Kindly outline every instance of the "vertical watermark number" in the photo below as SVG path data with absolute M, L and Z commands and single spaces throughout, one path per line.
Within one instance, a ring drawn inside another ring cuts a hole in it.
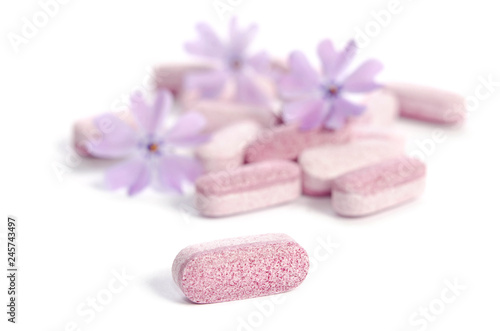
M 8 296 L 7 311 L 8 321 L 12 323 L 16 323 L 17 309 L 17 287 L 18 271 L 16 259 L 17 257 L 17 232 L 16 228 L 18 223 L 14 217 L 8 217 L 7 224 L 7 271 L 8 287 L 7 292 Z

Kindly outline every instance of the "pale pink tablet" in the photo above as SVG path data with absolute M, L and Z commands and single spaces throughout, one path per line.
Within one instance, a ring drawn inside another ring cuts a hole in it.
M 364 113 L 359 116 L 352 117 L 349 121 L 351 126 L 353 125 L 362 125 L 385 128 L 391 126 L 399 116 L 399 103 L 397 98 L 394 93 L 386 89 L 380 89 L 368 94 L 363 103 L 366 107 Z
M 404 146 L 406 142 L 406 138 L 404 133 L 394 128 L 386 128 L 371 126 L 366 126 L 361 125 L 357 126 L 351 126 L 351 141 L 362 140 L 390 140 Z
M 196 104 L 196 105 L 189 110 L 199 112 L 206 118 L 207 122 L 205 130 L 208 132 L 212 132 L 234 123 L 246 120 L 252 120 L 264 127 L 268 127 L 272 126 L 277 122 L 277 118 L 270 108 L 258 106 L 254 106 L 237 103 L 205 100 Z
M 287 292 L 299 286 L 307 276 L 309 265 L 308 253 L 289 236 L 284 234 L 267 234 L 214 241 L 190 246 L 188 246 L 179 252 L 173 263 L 172 270 L 172 275 L 175 282 L 190 301 L 197 303 L 214 303 L 259 297 Z
M 400 107 L 400 116 L 438 124 L 453 125 L 457 125 L 464 122 L 466 115 L 465 99 L 461 95 L 451 92 L 424 86 L 402 83 L 390 83 L 385 86 L 395 94 L 399 101 Z
M 182 93 L 184 85 L 184 80 L 186 76 L 192 73 L 197 73 L 209 70 L 212 68 L 208 65 L 204 64 L 166 64 L 158 66 L 154 69 L 154 79 L 156 88 L 169 90 L 174 96 L 178 96 Z
M 332 187 L 332 202 L 334 210 L 340 215 L 353 217 L 369 215 L 403 203 L 418 197 L 424 191 L 425 185 L 426 167 L 422 162 L 416 159 L 408 157 L 402 157 L 390 160 L 350 172 L 334 180 Z
M 86 118 L 76 121 L 73 127 L 73 144 L 77 153 L 81 156 L 86 157 L 97 157 L 92 154 L 92 148 L 97 144 L 99 144 L 103 137 L 103 132 L 96 126 L 95 119 L 97 117 L 90 117 Z M 131 113 L 127 111 L 122 112 L 113 114 L 118 118 L 126 123 L 132 127 L 135 127 L 135 121 Z
M 196 208 L 202 216 L 217 217 L 241 213 L 255 210 L 292 201 L 298 198 L 301 192 L 301 172 L 297 164 L 289 161 L 276 160 L 246 165 L 230 171 L 223 171 L 205 174 L 196 181 Z
M 211 172 L 225 170 L 231 170 L 243 164 L 245 149 L 258 135 L 262 128 L 260 124 L 254 121 L 246 120 L 229 125 L 215 132 L 211 137 L 210 141 L 196 149 L 195 153 L 198 158 L 203 164 L 206 172 Z
M 303 193 L 307 195 L 318 196 L 328 196 L 331 192 L 331 186 L 334 179 L 348 172 L 373 164 L 397 157 L 403 155 L 405 146 L 400 141 L 384 140 L 362 140 L 340 145 L 326 145 L 313 148 L 307 150 L 302 153 L 299 158 L 299 163 L 302 168 L 303 174 Z
M 203 97 L 203 95 L 197 90 L 185 86 L 182 93 L 179 96 L 178 101 L 181 109 L 189 110 L 197 106 L 198 103 L 210 100 L 217 102 L 233 103 L 237 102 L 236 87 L 234 80 L 228 80 L 218 95 L 215 96 L 208 99 Z M 279 108 L 275 104 L 275 100 L 277 97 L 277 90 L 273 81 L 269 78 L 263 75 L 256 75 L 252 77 L 253 84 L 254 83 L 265 98 L 257 104 L 248 104 L 255 106 L 267 107 L 277 112 Z
M 296 160 L 303 150 L 313 147 L 326 144 L 343 144 L 351 139 L 350 129 L 346 128 L 334 131 L 328 130 L 316 130 L 302 131 L 294 125 L 281 125 L 263 131 L 259 136 L 246 150 L 245 158 L 246 162 L 251 163 L 275 159 L 292 160 Z

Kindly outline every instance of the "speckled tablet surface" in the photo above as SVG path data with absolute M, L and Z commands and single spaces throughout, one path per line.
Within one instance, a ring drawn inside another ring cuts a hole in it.
M 316 146 L 326 144 L 340 144 L 345 143 L 349 140 L 351 136 L 349 128 L 334 131 L 328 130 L 318 130 L 302 131 L 294 125 L 282 125 L 264 131 L 257 140 L 247 147 L 245 157 L 246 161 L 250 163 L 275 159 L 292 160 L 296 160 L 303 150 Z
M 297 199 L 301 192 L 301 171 L 297 164 L 289 161 L 276 160 L 246 165 L 230 171 L 224 171 L 209 173 L 199 178 L 196 182 L 196 208 L 202 216 L 217 217 L 246 212 L 284 203 Z
M 302 168 L 303 174 L 303 192 L 308 195 L 317 196 L 323 196 L 331 194 L 331 184 L 334 179 L 350 171 L 389 159 L 395 158 L 404 154 L 404 144 L 397 140 L 373 139 L 363 139 L 340 145 L 326 145 L 317 147 L 304 151 L 299 158 L 299 163 Z
M 334 180 L 332 187 L 332 202 L 334 210 L 340 215 L 349 216 L 362 216 L 370 214 L 395 206 L 419 196 L 424 190 L 425 185 L 426 165 L 417 159 L 406 157 L 401 157 L 386 161 L 350 172 Z
M 173 279 L 190 301 L 197 303 L 213 303 L 244 299 L 281 293 L 294 289 L 306 278 L 309 267 L 308 253 L 290 237 L 284 234 L 266 234 L 221 240 L 189 246 L 179 252 L 173 263 L 172 270 Z

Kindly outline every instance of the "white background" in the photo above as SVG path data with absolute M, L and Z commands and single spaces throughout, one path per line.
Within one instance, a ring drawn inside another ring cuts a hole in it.
M 80 118 L 108 111 L 117 101 L 142 84 L 151 65 L 187 59 L 181 44 L 195 37 L 194 24 L 200 20 L 210 21 L 219 31 L 226 30 L 209 0 L 142 1 L 70 1 L 16 53 L 6 35 L 21 32 L 23 16 L 29 19 L 41 9 L 37 1 L 3 1 L 0 7 L 1 37 L 0 85 L 1 166 L 2 267 L 6 261 L 5 246 L 6 216 L 12 214 L 19 219 L 19 322 L 8 330 L 71 330 L 74 321 L 81 330 L 250 330 L 241 321 L 253 323 L 253 330 L 420 330 L 409 322 L 423 308 L 434 305 L 435 319 L 421 330 L 498 330 L 500 303 L 499 237 L 500 221 L 498 207 L 500 115 L 500 87 L 471 111 L 466 126 L 459 130 L 442 129 L 447 138 L 425 154 L 429 170 L 427 191 L 419 201 L 371 217 L 355 220 L 334 216 L 327 199 L 302 198 L 295 203 L 263 211 L 221 219 L 183 217 L 178 206 L 190 198 L 162 196 L 152 190 L 131 199 L 122 192 L 108 192 L 101 187 L 102 173 L 110 162 L 84 162 L 68 167 L 60 180 L 53 167 L 68 160 L 72 123 Z M 498 33 L 500 22 L 492 1 L 401 0 L 401 11 L 362 49 L 359 60 L 375 56 L 387 65 L 379 80 L 424 83 L 473 97 L 481 75 L 500 82 Z M 318 241 L 331 239 L 339 244 L 295 291 L 289 292 L 270 308 L 270 297 L 210 305 L 190 305 L 172 283 L 169 267 L 178 251 L 189 244 L 222 238 L 270 232 L 286 232 L 307 249 L 311 258 L 326 256 Z M 374 19 L 369 12 L 386 9 L 390 0 L 364 1 L 281 1 L 233 0 L 234 10 L 243 23 L 257 22 L 261 28 L 254 49 L 264 48 L 283 58 L 293 49 L 305 50 L 313 59 L 317 42 L 326 37 L 341 45 Z M 135 277 L 90 320 L 76 311 L 89 298 L 101 294 L 121 269 Z M 397 125 L 408 134 L 410 151 L 440 128 L 403 120 Z M 447 280 L 465 287 L 453 301 L 443 305 L 439 302 Z M 1 278 L 1 330 L 5 330 L 6 277 Z M 255 306 L 266 305 L 266 317 Z

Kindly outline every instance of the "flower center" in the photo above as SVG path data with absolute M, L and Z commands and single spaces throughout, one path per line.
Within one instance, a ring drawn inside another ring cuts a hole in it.
M 236 59 L 231 60 L 230 65 L 232 69 L 236 71 L 240 69 L 241 69 L 242 65 L 242 61 L 240 59 L 236 58 Z
M 159 150 L 159 145 L 156 143 L 149 143 L 147 146 L 148 151 L 152 153 L 157 153 Z
M 339 89 L 335 86 L 332 86 L 328 89 L 328 93 L 333 96 L 335 96 L 337 94 L 338 90 Z

